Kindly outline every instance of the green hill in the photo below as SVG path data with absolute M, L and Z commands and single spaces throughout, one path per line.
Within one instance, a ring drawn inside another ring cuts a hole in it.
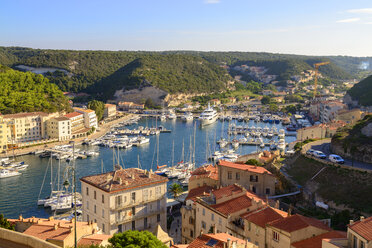
M 48 79 L 40 75 L 28 72 L 27 73 L 14 70 L 4 66 L 0 65 L 0 114 L 6 114 L 24 112 L 40 111 L 49 112 L 53 112 L 70 109 L 70 107 L 67 99 L 56 85 L 50 83 Z
M 372 106 L 372 75 L 371 75 L 353 86 L 347 93 L 350 95 L 353 100 L 357 100 L 358 101 L 360 105 L 367 106 Z

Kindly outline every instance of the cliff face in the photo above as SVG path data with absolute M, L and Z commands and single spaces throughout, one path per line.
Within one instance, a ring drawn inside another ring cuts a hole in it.
M 332 153 L 337 154 L 345 158 L 352 159 L 354 155 L 354 160 L 363 162 L 368 163 L 372 163 L 372 145 L 366 144 L 360 144 L 354 143 L 356 144 L 350 144 L 350 146 L 346 148 L 344 148 L 344 142 L 336 141 L 333 138 L 331 144 L 331 149 Z

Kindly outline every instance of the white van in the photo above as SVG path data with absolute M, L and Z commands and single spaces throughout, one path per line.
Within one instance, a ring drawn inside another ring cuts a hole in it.
M 329 158 L 330 161 L 335 163 L 344 164 L 344 160 L 338 155 L 334 154 L 330 154 L 328 158 Z

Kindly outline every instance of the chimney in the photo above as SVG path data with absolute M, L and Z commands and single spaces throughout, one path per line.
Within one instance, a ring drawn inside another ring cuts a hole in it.
M 291 203 L 288 210 L 288 216 L 291 216 L 292 214 L 293 207 Z
M 229 237 L 227 240 L 227 248 L 231 248 L 231 240 Z
M 275 203 L 275 208 L 278 209 L 279 209 L 280 203 L 279 199 L 278 201 L 277 199 Z
M 354 224 L 354 220 L 349 220 L 349 224 L 351 225 Z
M 245 248 L 248 248 L 248 240 L 245 240 Z
M 54 230 L 57 230 L 58 228 L 57 224 L 54 224 Z
M 23 221 L 23 216 L 21 215 L 19 215 L 19 220 L 22 221 Z
M 365 220 L 365 217 L 364 216 L 360 216 L 360 220 L 361 222 Z

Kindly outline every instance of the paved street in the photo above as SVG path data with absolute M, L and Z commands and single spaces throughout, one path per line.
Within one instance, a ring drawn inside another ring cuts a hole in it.
M 311 149 L 317 150 L 321 151 L 327 155 L 327 159 L 329 162 L 328 158 L 328 154 L 332 154 L 330 150 L 330 143 L 324 143 L 324 144 L 312 146 Z M 360 168 L 363 169 L 367 169 L 372 170 L 372 164 L 370 164 L 354 160 L 354 167 Z M 345 161 L 345 165 L 350 166 L 352 166 L 352 161 L 349 159 L 343 158 Z

